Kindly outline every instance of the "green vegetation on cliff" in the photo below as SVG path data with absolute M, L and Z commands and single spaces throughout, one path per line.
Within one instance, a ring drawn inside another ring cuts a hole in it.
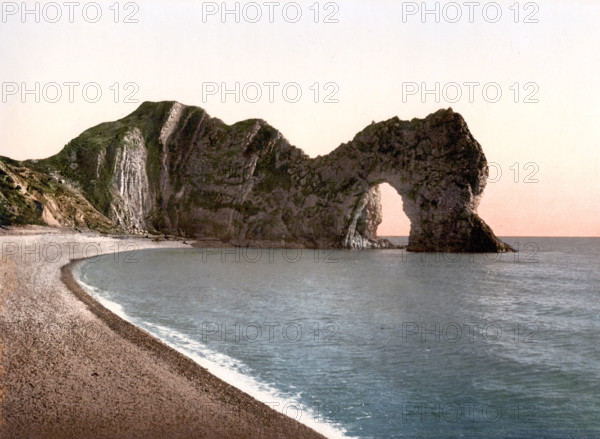
M 214 238 L 241 243 L 256 240 L 269 240 L 323 247 L 376 247 L 382 245 L 375 236 L 381 209 L 375 186 L 387 181 L 403 196 L 405 210 L 412 224 L 409 248 L 416 250 L 475 251 L 502 251 L 507 249 L 473 210 L 485 184 L 487 164 L 481 147 L 470 133 L 462 117 L 451 110 L 441 110 L 423 119 L 404 121 L 394 118 L 370 125 L 329 154 L 312 159 L 291 144 L 274 128 L 261 119 L 251 119 L 230 125 L 210 116 L 202 109 L 173 102 L 145 102 L 136 111 L 122 119 L 92 127 L 67 144 L 61 152 L 45 160 L 20 162 L 0 159 L 0 224 L 47 224 L 138 233 L 151 232 Z

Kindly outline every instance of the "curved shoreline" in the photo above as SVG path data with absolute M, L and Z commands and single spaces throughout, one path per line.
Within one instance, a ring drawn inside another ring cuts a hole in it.
M 193 349 L 186 348 L 164 336 L 160 331 L 154 332 L 152 320 L 136 320 L 116 302 L 106 298 L 94 287 L 88 284 L 76 270 L 76 267 L 87 259 L 77 259 L 62 267 L 62 281 L 69 286 L 82 302 L 93 305 L 92 311 L 101 319 L 111 319 L 111 329 L 138 344 L 138 331 L 151 339 L 157 343 L 147 343 L 145 347 L 150 351 L 163 358 L 171 356 L 167 361 L 178 366 L 177 372 L 193 380 L 196 367 L 253 399 L 270 407 L 275 407 L 276 411 L 328 438 L 351 438 L 341 424 L 325 421 L 321 413 L 310 408 L 289 395 L 282 395 L 275 384 L 262 381 L 250 374 L 243 373 L 234 368 L 199 354 Z M 290 409 L 295 416 L 289 416 Z M 212 350 L 213 355 L 220 351 Z M 227 357 L 232 361 L 238 361 L 233 358 Z M 162 249 L 150 249 L 157 252 Z
M 151 334 L 128 321 L 115 314 L 86 292 L 76 280 L 73 271 L 74 267 L 89 258 L 82 258 L 73 260 L 61 267 L 61 279 L 70 291 L 113 331 L 128 341 L 141 347 L 159 358 L 170 367 L 193 383 L 201 391 L 207 391 L 206 387 L 213 387 L 233 398 L 239 398 L 239 404 L 247 406 L 260 405 L 257 409 L 264 413 L 265 409 L 272 412 L 266 416 L 276 418 L 269 421 L 275 420 L 285 424 L 291 422 L 296 423 L 315 435 L 298 436 L 298 431 L 288 437 L 308 437 L 323 438 L 325 437 L 313 431 L 303 424 L 276 411 L 228 383 L 214 376 L 206 369 Z M 282 438 L 282 431 L 276 431 L 273 437 Z M 262 437 L 267 438 L 266 431 L 261 431 Z
M 204 378 L 207 371 L 192 360 L 169 346 L 160 340 L 137 326 L 118 316 L 108 309 L 86 292 L 75 279 L 72 271 L 76 265 L 90 258 L 84 258 L 82 259 L 76 259 L 61 267 L 61 280 L 77 298 L 87 306 L 94 314 L 108 325 L 110 329 L 128 341 L 136 344 L 141 347 L 158 356 L 172 367 L 179 373 L 185 376 L 192 381 Z
M 120 437 L 133 438 L 256 438 L 291 438 L 324 439 L 321 434 L 270 407 L 213 375 L 192 360 L 130 322 L 123 320 L 89 295 L 76 281 L 71 269 L 84 259 L 81 254 L 61 258 L 53 263 L 38 260 L 21 262 L 14 264 L 19 255 L 7 256 L 5 251 L 0 264 L 1 271 L 15 265 L 18 284 L 5 294 L 2 284 L 0 290 L 6 297 L 4 309 L 0 309 L 0 345 L 3 349 L 0 384 L 6 388 L 2 409 L 5 421 L 0 427 L 0 437 L 54 438 L 75 437 L 98 438 Z M 105 237 L 57 234 L 56 235 L 0 236 L 1 245 L 16 243 L 30 249 L 34 243 L 42 246 L 56 241 L 63 247 L 74 241 L 84 244 L 94 242 L 105 247 L 115 243 L 116 239 Z M 151 247 L 150 243 L 139 241 L 140 247 Z

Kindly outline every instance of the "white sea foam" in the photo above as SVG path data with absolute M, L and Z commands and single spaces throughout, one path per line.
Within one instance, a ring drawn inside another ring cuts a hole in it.
M 271 385 L 260 381 L 248 374 L 248 367 L 242 362 L 221 353 L 208 349 L 205 345 L 182 334 L 177 331 L 167 327 L 147 322 L 134 322 L 132 322 L 156 336 L 175 349 L 187 356 L 206 369 L 212 374 L 278 411 L 287 415 L 329 438 L 351 438 L 340 425 L 326 422 L 317 413 L 298 402 L 296 398 L 284 395 Z
M 249 368 L 242 362 L 221 353 L 209 349 L 203 344 L 173 329 L 157 324 L 132 318 L 125 311 L 121 305 L 107 298 L 110 293 L 98 289 L 85 282 L 85 274 L 77 267 L 73 273 L 78 283 L 96 300 L 113 313 L 155 336 L 168 345 L 194 361 L 215 376 L 242 391 L 250 395 L 261 402 L 307 426 L 330 439 L 353 439 L 341 425 L 325 421 L 318 413 L 298 402 L 301 392 L 294 396 L 285 396 L 271 384 L 261 382 L 249 374 Z
M 90 295 L 102 305 L 109 310 L 123 319 L 130 321 L 132 319 L 126 313 L 121 305 L 115 302 L 110 300 L 101 294 L 101 291 L 97 288 L 92 286 L 85 282 L 85 274 L 82 273 L 79 266 L 73 270 L 73 274 L 76 280 L 83 288 Z

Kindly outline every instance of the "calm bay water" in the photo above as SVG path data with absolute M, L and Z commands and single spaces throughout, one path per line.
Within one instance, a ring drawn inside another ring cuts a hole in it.
M 402 250 L 344 251 L 225 249 L 155 250 L 105 256 L 79 265 L 75 274 L 87 290 L 113 310 L 196 360 L 210 371 L 271 406 L 332 437 L 387 438 L 494 437 L 600 437 L 600 238 L 503 238 L 521 251 L 515 254 L 489 255 L 410 254 Z

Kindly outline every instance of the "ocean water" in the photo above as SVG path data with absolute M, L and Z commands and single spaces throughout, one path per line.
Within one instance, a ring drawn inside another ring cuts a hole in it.
M 331 437 L 382 438 L 483 438 L 567 438 L 600 437 L 600 238 L 519 238 L 502 238 L 521 251 L 515 254 L 457 255 L 407 253 L 403 250 L 350 251 L 241 249 L 151 250 L 107 255 L 81 263 L 74 272 L 83 286 L 106 306 L 186 354 L 218 376 L 265 403 Z

